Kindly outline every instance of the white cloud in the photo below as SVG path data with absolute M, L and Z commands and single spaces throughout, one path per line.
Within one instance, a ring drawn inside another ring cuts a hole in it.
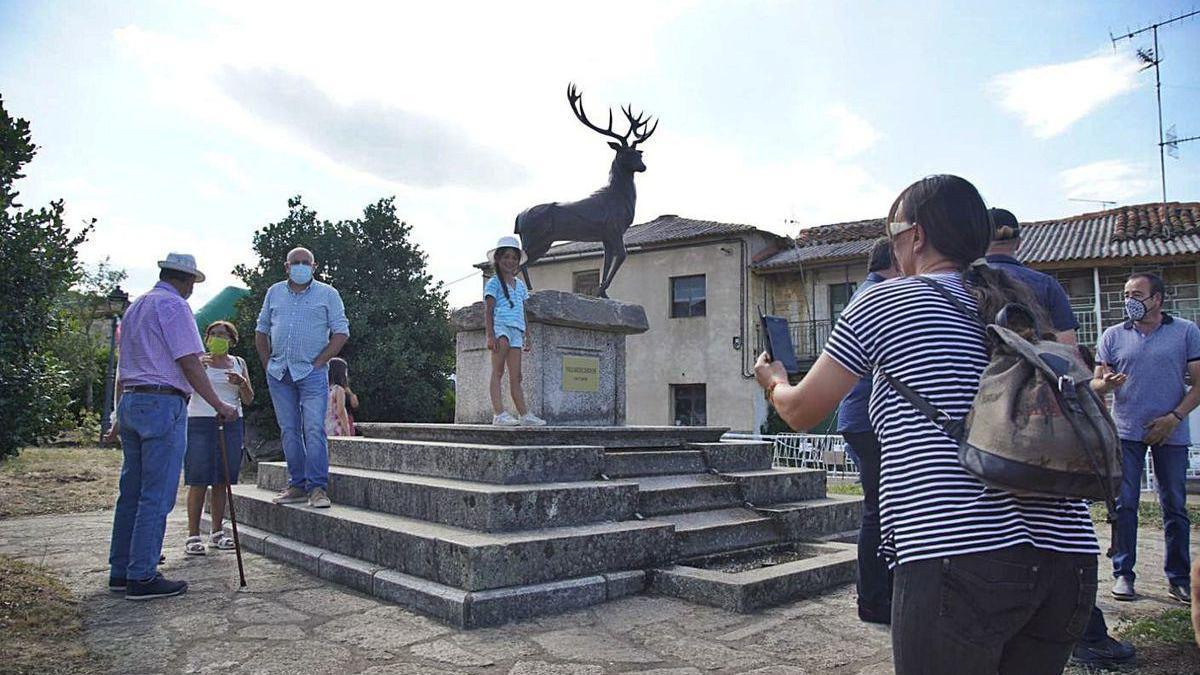
M 828 107 L 827 116 L 834 126 L 832 136 L 836 154 L 840 157 L 850 157 L 860 154 L 874 146 L 882 138 L 882 134 L 874 128 L 872 124 L 860 115 L 848 109 L 845 105 L 838 104 Z
M 229 155 L 210 151 L 204 153 L 202 157 L 204 162 L 217 171 L 224 175 L 228 182 L 240 189 L 249 189 L 252 185 L 252 181 L 249 175 L 244 171 L 235 158 Z
M 1120 160 L 1105 160 L 1091 163 L 1059 172 L 1059 179 L 1067 198 L 1104 200 L 1120 202 L 1129 202 L 1148 198 L 1155 185 L 1153 173 L 1149 167 Z
M 1136 88 L 1139 84 L 1137 76 L 1142 64 L 1132 55 L 1121 53 L 1101 55 L 1071 62 L 1034 67 L 997 75 L 988 84 L 988 89 L 999 101 L 1003 108 L 1019 116 L 1037 138 L 1048 138 L 1058 135 L 1105 103 Z

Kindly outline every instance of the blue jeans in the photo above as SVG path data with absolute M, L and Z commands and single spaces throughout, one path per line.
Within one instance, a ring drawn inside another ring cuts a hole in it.
M 879 495 L 881 448 L 879 441 L 872 431 L 862 432 L 844 432 L 847 451 L 857 455 L 854 460 L 859 467 L 864 496 L 863 512 L 858 542 L 858 566 L 857 585 L 860 616 L 865 612 L 876 617 L 890 616 L 893 590 L 893 574 L 879 552 L 881 536 L 880 526 Z
M 289 486 L 297 487 L 307 492 L 315 488 L 326 488 L 328 481 L 328 454 L 324 423 L 327 412 L 329 390 L 328 381 L 328 365 L 313 371 L 298 382 L 293 381 L 289 372 L 285 370 L 282 381 L 268 375 L 267 381 L 275 413 L 281 432 L 281 440 L 289 475 Z
M 1165 550 L 1164 570 L 1170 583 L 1190 587 L 1190 560 L 1189 549 L 1190 525 L 1186 509 L 1185 479 L 1188 464 L 1187 445 L 1158 445 L 1151 448 L 1164 524 Z M 1140 486 L 1147 446 L 1139 441 L 1122 440 L 1123 476 L 1121 490 L 1117 500 L 1117 532 L 1116 553 L 1113 558 L 1113 577 L 1125 576 L 1134 579 L 1135 573 Z
M 123 456 L 110 548 L 110 576 L 138 581 L 151 580 L 156 574 L 163 541 L 167 516 L 174 506 L 186 444 L 187 430 L 187 403 L 182 397 L 171 395 L 129 393 L 123 395 L 118 406 L 118 420 Z

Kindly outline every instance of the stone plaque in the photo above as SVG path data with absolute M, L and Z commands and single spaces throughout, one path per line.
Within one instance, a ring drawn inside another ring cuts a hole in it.
M 562 362 L 563 371 L 562 378 L 562 387 L 564 391 L 583 392 L 589 392 L 593 393 L 599 390 L 599 375 L 600 359 L 595 357 L 562 355 Z

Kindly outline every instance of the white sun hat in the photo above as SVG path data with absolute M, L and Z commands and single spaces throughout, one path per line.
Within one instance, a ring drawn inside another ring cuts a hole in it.
M 486 256 L 489 263 L 494 261 L 496 251 L 502 248 L 514 248 L 520 252 L 520 258 L 519 265 L 525 265 L 528 260 L 528 256 L 522 248 L 520 242 L 516 236 L 507 235 L 500 238 L 497 243 L 496 247 L 488 251 Z
M 158 267 L 161 269 L 168 269 L 182 272 L 193 275 L 197 283 L 205 281 L 205 275 L 197 269 L 195 257 L 190 254 L 175 253 L 173 252 L 168 254 L 165 260 L 158 261 Z

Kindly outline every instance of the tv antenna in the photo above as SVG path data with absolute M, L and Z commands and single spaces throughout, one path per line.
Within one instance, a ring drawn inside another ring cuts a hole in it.
M 1165 151 L 1170 153 L 1174 159 L 1178 157 L 1178 144 L 1200 139 L 1200 135 L 1183 139 L 1176 138 L 1173 124 L 1165 141 L 1162 116 L 1160 67 L 1162 60 L 1158 42 L 1158 28 L 1162 27 L 1200 14 L 1200 10 L 1194 10 L 1163 21 L 1140 28 L 1119 36 L 1113 36 L 1110 31 L 1110 38 L 1115 49 L 1118 41 L 1127 39 L 1131 40 L 1136 36 L 1146 32 L 1151 32 L 1153 37 L 1153 49 L 1148 51 L 1142 48 L 1136 50 L 1137 55 L 1142 62 L 1146 64 L 1141 70 L 1153 67 L 1155 72 L 1156 96 L 1157 101 L 1160 163 L 1160 175 L 1162 190 L 1162 202 L 1166 203 L 1167 199 L 1165 173 Z
M 1068 201 L 1099 204 L 1105 209 L 1118 205 L 1116 201 L 1106 200 L 1075 198 L 1068 198 Z

